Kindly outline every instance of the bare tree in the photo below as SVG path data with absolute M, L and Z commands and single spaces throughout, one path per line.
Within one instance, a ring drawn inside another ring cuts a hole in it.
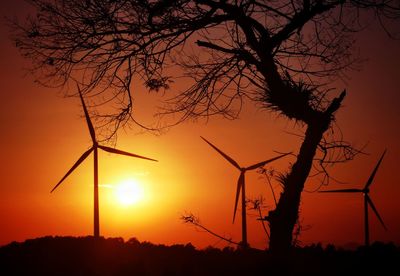
M 151 1 L 127 0 L 29 0 L 36 9 L 36 14 L 20 23 L 15 20 L 11 22 L 16 46 L 26 58 L 32 60 L 32 71 L 39 82 L 48 85 L 65 87 L 70 81 L 77 81 L 84 89 L 84 93 L 104 102 L 115 100 L 119 102 L 119 112 L 107 114 L 107 123 L 113 123 L 114 130 L 132 118 L 133 105 L 132 94 L 133 80 L 137 77 L 151 90 L 166 89 L 177 76 L 176 72 L 192 80 L 192 85 L 169 99 L 163 113 L 181 114 L 182 119 L 220 114 L 233 118 L 239 113 L 242 101 L 247 99 L 296 123 L 304 132 L 303 141 L 293 164 L 281 178 L 283 189 L 275 210 L 269 212 L 270 237 L 270 249 L 274 251 L 284 251 L 289 249 L 292 243 L 293 228 L 298 218 L 298 211 L 302 192 L 316 155 L 322 168 L 331 161 L 327 159 L 333 149 L 337 152 L 334 156 L 338 162 L 354 158 L 355 152 L 349 144 L 336 140 L 329 130 L 334 125 L 335 115 L 346 95 L 345 90 L 336 97 L 334 90 L 330 89 L 333 81 L 344 76 L 346 71 L 356 67 L 358 58 L 353 51 L 353 33 L 365 27 L 371 14 L 381 23 L 387 20 L 397 20 L 400 14 L 399 2 L 387 0 L 366 1 L 348 0 L 272 0 L 268 1 L 246 0 L 155 0 Z

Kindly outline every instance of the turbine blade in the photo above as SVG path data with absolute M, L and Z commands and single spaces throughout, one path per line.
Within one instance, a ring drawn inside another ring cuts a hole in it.
M 85 116 L 89 130 L 93 143 L 97 142 L 96 141 L 95 133 L 93 125 L 90 119 L 90 117 L 84 101 L 82 93 L 78 85 L 78 89 L 80 97 L 84 111 Z
M 260 162 L 251 166 L 247 167 L 246 170 L 252 170 L 260 167 L 265 165 L 266 164 L 281 158 L 289 154 L 291 154 L 291 151 L 290 153 L 286 153 L 276 157 L 269 159 L 265 161 Z
M 200 136 L 202 139 L 212 147 L 219 153 L 228 161 L 233 165 L 240 170 L 241 168 L 237 162 L 235 161 L 230 157 L 215 146 L 210 142 L 204 138 L 205 137 Z
M 346 193 L 350 193 L 363 192 L 363 190 L 359 189 L 339 189 L 337 190 L 329 190 L 317 191 L 320 193 L 334 193 L 338 192 L 339 193 L 343 192 Z
M 244 173 L 243 170 L 240 174 L 237 185 L 237 190 L 235 198 L 234 212 L 233 215 L 233 222 L 231 223 L 234 223 L 237 209 L 238 201 L 241 189 L 244 184 Z
M 97 146 L 105 151 L 116 154 L 124 155 L 132 157 L 144 159 L 158 162 L 159 161 L 151 158 L 150 158 L 134 154 L 120 150 L 113 148 L 105 146 L 99 145 Z
M 74 171 L 87 157 L 93 150 L 93 147 L 92 147 L 84 153 L 83 154 L 76 162 L 72 167 L 65 175 L 56 185 L 51 191 L 51 193 L 62 183 L 64 179 Z
M 365 193 L 366 199 L 367 201 L 370 206 L 381 223 L 385 230 L 387 230 L 387 228 L 384 223 L 376 208 L 373 203 L 370 197 L 366 194 Z
M 366 189 L 371 185 L 377 171 L 383 159 L 386 152 L 386 150 L 385 150 L 382 155 L 373 171 L 366 184 L 364 189 Z

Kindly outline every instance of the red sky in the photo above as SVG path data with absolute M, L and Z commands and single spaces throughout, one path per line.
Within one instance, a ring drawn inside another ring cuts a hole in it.
M 286 132 L 300 132 L 297 126 L 247 103 L 238 121 L 230 121 L 212 117 L 209 122 L 187 122 L 177 126 L 159 137 L 148 133 L 138 134 L 138 129 L 120 131 L 117 148 L 159 159 L 157 163 L 100 153 L 100 214 L 101 234 L 105 236 L 137 237 L 141 241 L 170 244 L 191 242 L 198 247 L 227 245 L 210 235 L 183 224 L 178 218 L 188 210 L 201 218 L 202 223 L 216 232 L 240 241 L 240 219 L 233 225 L 231 221 L 238 172 L 199 138 L 201 134 L 245 166 L 273 157 L 275 151 L 298 151 L 300 140 Z M 50 194 L 52 188 L 85 150 L 90 146 L 90 137 L 83 119 L 79 99 L 65 98 L 56 89 L 47 89 L 35 84 L 29 75 L 24 75 L 23 69 L 26 65 L 8 38 L 8 30 L 2 22 L 0 30 L 0 117 L 2 153 L 0 159 L 0 245 L 46 235 L 92 235 L 92 158 L 88 158 L 54 193 Z M 389 230 L 385 231 L 371 212 L 370 229 L 372 240 L 393 241 L 400 244 L 400 178 L 399 173 L 400 139 L 400 90 L 400 41 L 391 40 L 378 28 L 371 28 L 358 36 L 361 55 L 368 59 L 361 72 L 352 72 L 347 83 L 338 83 L 337 90 L 347 89 L 348 94 L 337 116 L 345 139 L 359 145 L 368 144 L 366 150 L 370 155 L 360 155 L 355 161 L 338 165 L 333 171 L 333 175 L 347 184 L 333 184 L 329 188 L 362 188 L 383 150 L 387 148 L 388 152 L 371 188 L 371 196 Z M 305 192 L 302 197 L 301 214 L 303 226 L 310 229 L 303 232 L 300 239 L 305 243 L 320 242 L 341 245 L 351 242 L 363 243 L 363 197 L 356 194 L 322 194 Z M 126 179 L 134 179 L 144 188 L 147 198 L 131 206 L 122 206 L 115 198 L 113 186 Z M 246 181 L 248 197 L 264 196 L 269 207 L 273 206 L 272 196 L 264 180 L 257 173 L 248 173 Z M 263 249 L 268 241 L 255 217 L 249 216 L 249 243 Z M 0 4 L 1 16 L 24 13 L 25 4 L 20 0 L 11 3 L 4 1 Z M 138 105 L 149 106 L 148 95 L 141 87 L 135 97 Z M 293 159 L 287 158 L 273 164 L 274 168 L 285 170 Z M 152 121 L 151 113 L 143 108 L 138 110 L 138 117 Z M 307 183 L 306 190 L 313 190 L 320 180 L 312 177 Z

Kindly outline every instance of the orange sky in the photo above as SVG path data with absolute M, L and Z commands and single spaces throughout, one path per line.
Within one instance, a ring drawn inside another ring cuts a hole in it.
M 230 121 L 212 117 L 209 122 L 186 122 L 157 137 L 148 133 L 138 134 L 138 129 L 120 131 L 117 148 L 158 159 L 158 163 L 101 153 L 99 157 L 100 173 L 100 186 L 100 232 L 105 236 L 137 237 L 141 241 L 170 244 L 191 242 L 198 247 L 227 245 L 210 235 L 183 224 L 178 218 L 188 210 L 199 216 L 204 225 L 225 236 L 240 241 L 240 217 L 233 226 L 231 220 L 238 172 L 199 138 L 201 134 L 245 166 L 273 157 L 275 151 L 298 151 L 300 140 L 286 133 L 300 131 L 293 124 L 248 104 L 244 107 L 240 120 Z M 0 245 L 46 235 L 92 235 L 92 202 L 93 164 L 91 156 L 52 194 L 48 193 L 91 143 L 78 98 L 63 99 L 57 90 L 40 87 L 28 76 L 24 76 L 24 63 L 8 38 L 7 30 L 2 23 L 0 30 L 0 117 L 2 153 L 0 159 Z M 400 178 L 399 174 L 400 138 L 399 86 L 400 42 L 391 40 L 378 30 L 368 30 L 358 36 L 362 56 L 369 59 L 361 72 L 353 72 L 347 83 L 338 83 L 338 91 L 346 87 L 348 94 L 337 116 L 338 122 L 347 140 L 359 145 L 368 144 L 366 151 L 371 155 L 362 155 L 352 162 L 338 165 L 333 172 L 335 177 L 349 184 L 335 184 L 329 188 L 345 188 L 362 187 L 383 150 L 387 148 L 388 152 L 371 188 L 371 197 L 390 231 L 385 232 L 372 212 L 370 223 L 371 239 L 400 242 Z M 334 243 L 338 245 L 363 241 L 363 198 L 357 194 L 321 194 L 304 192 L 300 212 L 303 225 L 310 228 L 302 234 L 301 239 L 305 244 L 313 242 Z M 145 190 L 148 199 L 130 207 L 120 205 L 115 199 L 113 186 L 126 179 L 135 179 Z M 246 179 L 248 197 L 263 195 L 266 199 L 266 204 L 271 207 L 273 202 L 269 189 L 257 173 L 249 172 Z M 268 242 L 261 225 L 250 215 L 248 221 L 250 245 L 263 249 Z M 4 1 L 0 4 L 1 16 L 24 13 L 24 6 L 20 0 L 9 4 Z M 148 95 L 142 87 L 135 96 L 137 105 L 149 106 Z M 273 164 L 274 168 L 284 170 L 293 159 L 285 158 Z M 151 122 L 151 113 L 144 108 L 137 113 L 140 118 Z M 308 180 L 306 189 L 311 190 L 318 185 L 318 178 Z

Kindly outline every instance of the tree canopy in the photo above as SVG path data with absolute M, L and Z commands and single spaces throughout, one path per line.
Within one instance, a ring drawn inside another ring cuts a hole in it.
M 96 93 L 103 94 L 102 101 L 107 102 L 116 97 L 120 104 L 119 112 L 107 118 L 113 121 L 124 122 L 129 119 L 132 109 L 132 90 L 137 84 L 131 83 L 136 75 L 151 90 L 167 89 L 178 72 L 192 80 L 192 85 L 171 99 L 167 112 L 181 112 L 182 118 L 220 114 L 235 117 L 239 110 L 241 101 L 246 98 L 262 103 L 265 107 L 283 114 L 289 118 L 308 123 L 311 113 L 326 110 L 328 101 L 326 84 L 339 77 L 354 65 L 358 58 L 354 53 L 352 34 L 369 24 L 371 13 L 379 20 L 394 19 L 399 15 L 399 4 L 394 1 L 215 1 L 210 0 L 192 1 L 139 1 L 79 0 L 65 1 L 31 0 L 37 12 L 22 24 L 14 22 L 15 35 L 14 40 L 23 55 L 33 61 L 32 71 L 39 82 L 53 86 L 64 86 L 73 79 L 89 91 L 97 89 Z M 173 69 L 176 64 L 181 70 Z

